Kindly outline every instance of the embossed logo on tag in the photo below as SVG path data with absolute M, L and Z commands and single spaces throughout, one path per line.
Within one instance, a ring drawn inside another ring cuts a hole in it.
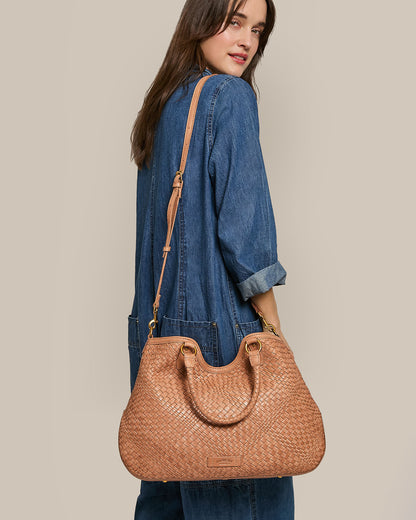
M 208 457 L 207 460 L 207 466 L 210 467 L 215 467 L 236 466 L 240 466 L 241 464 L 241 456 L 224 456 L 220 457 Z

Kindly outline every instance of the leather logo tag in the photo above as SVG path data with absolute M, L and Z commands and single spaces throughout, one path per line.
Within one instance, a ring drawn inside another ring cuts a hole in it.
M 207 466 L 210 467 L 217 467 L 236 466 L 240 466 L 241 464 L 241 456 L 224 456 L 220 457 L 208 457 L 207 460 Z

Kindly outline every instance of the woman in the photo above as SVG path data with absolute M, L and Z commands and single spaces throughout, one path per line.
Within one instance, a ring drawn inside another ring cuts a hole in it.
M 242 338 L 249 333 L 264 330 L 251 302 L 255 303 L 269 323 L 280 325 L 272 287 L 285 284 L 286 272 L 278 260 L 274 215 L 260 145 L 257 101 L 253 87 L 254 73 L 274 25 L 275 9 L 272 0 L 187 0 L 163 63 L 145 99 L 132 131 L 132 157 L 138 167 L 135 278 L 135 294 L 132 311 L 129 317 L 128 337 L 131 373 L 130 384 L 133 389 L 152 317 L 152 307 L 162 266 L 162 251 L 166 237 L 166 211 L 172 188 L 172 181 L 179 166 L 188 111 L 194 88 L 201 76 L 216 74 L 205 83 L 200 96 L 184 177 L 184 183 L 163 280 L 155 336 L 181 335 L 195 338 L 207 362 L 214 366 L 226 365 L 235 358 Z M 241 520 L 293 520 L 294 506 L 292 477 L 275 478 L 177 482 L 142 482 L 135 512 L 135 520 L 208 520 L 222 518 Z M 191 440 L 196 447 L 199 440 L 195 438 Z

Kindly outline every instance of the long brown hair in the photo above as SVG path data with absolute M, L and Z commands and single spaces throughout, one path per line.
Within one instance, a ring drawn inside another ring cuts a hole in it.
M 164 106 L 169 98 L 181 83 L 187 84 L 202 74 L 208 64 L 200 47 L 200 42 L 218 33 L 223 24 L 225 30 L 240 7 L 245 4 L 246 0 L 187 0 L 184 6 L 163 62 L 153 82 L 146 93 L 142 107 L 136 119 L 130 136 L 131 146 L 131 158 L 141 170 L 144 164 L 149 166 L 156 128 Z M 274 26 L 276 14 L 275 7 L 272 0 L 265 0 L 267 5 L 266 25 L 261 33 L 258 49 L 250 63 L 241 76 L 252 87 L 256 97 L 254 73 Z

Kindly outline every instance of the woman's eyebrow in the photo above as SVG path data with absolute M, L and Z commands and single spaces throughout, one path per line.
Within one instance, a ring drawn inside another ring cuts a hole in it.
M 237 13 L 233 13 L 235 14 L 233 15 L 244 19 L 247 20 L 247 16 L 243 13 L 239 12 L 235 12 Z M 266 23 L 264 22 L 258 22 L 258 23 L 254 25 L 259 26 L 265 27 Z

